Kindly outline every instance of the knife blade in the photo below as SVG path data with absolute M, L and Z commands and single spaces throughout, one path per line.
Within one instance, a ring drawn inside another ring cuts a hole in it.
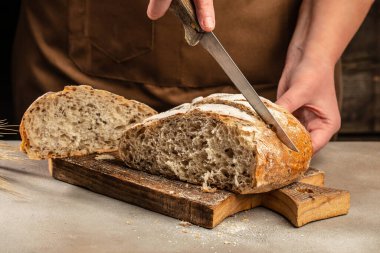
M 214 34 L 211 32 L 209 33 L 204 33 L 200 41 L 200 43 L 213 57 L 218 63 L 237 88 L 247 100 L 249 103 L 263 120 L 267 125 L 268 123 L 276 133 L 279 138 L 286 146 L 295 151 L 298 152 L 298 150 L 286 133 L 261 100 L 259 96 L 248 80 L 246 78 L 235 63 Z
M 246 98 L 249 103 L 263 120 L 267 124 L 275 131 L 279 139 L 289 148 L 294 151 L 298 152 L 297 148 L 289 137 L 261 100 L 259 96 L 252 86 L 216 37 L 213 32 L 204 32 L 200 27 L 195 16 L 194 6 L 191 0 L 173 0 L 170 8 L 174 13 L 182 21 L 185 31 L 185 38 L 189 45 L 194 46 L 200 43 L 211 55 L 218 63 L 236 87 L 242 94 Z

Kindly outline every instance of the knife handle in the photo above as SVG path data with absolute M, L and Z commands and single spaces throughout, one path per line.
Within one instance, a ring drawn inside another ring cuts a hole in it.
M 194 4 L 192 0 L 172 0 L 170 7 L 170 10 L 179 18 L 183 25 L 185 32 L 185 39 L 189 45 L 194 46 L 198 44 L 202 37 L 204 33 L 197 20 L 196 15 Z

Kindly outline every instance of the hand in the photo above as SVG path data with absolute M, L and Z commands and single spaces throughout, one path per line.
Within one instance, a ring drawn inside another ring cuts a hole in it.
M 213 0 L 194 0 L 194 4 L 195 4 L 198 21 L 202 29 L 207 32 L 211 32 L 215 27 L 215 15 L 214 11 Z M 161 18 L 166 12 L 171 4 L 172 0 L 150 0 L 147 11 L 147 14 L 150 19 L 155 20 Z
M 334 64 L 325 64 L 320 61 L 307 59 L 305 60 L 300 60 L 301 57 L 294 56 L 291 62 L 288 61 L 285 67 L 280 80 L 277 95 L 278 100 L 275 102 L 284 107 L 289 111 L 294 114 L 311 134 L 313 149 L 314 153 L 318 152 L 321 148 L 327 144 L 330 139 L 340 128 L 340 115 L 337 102 L 334 83 Z

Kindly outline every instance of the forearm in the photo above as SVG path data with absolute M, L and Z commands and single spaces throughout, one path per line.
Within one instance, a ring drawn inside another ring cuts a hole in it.
M 289 49 L 288 57 L 293 58 L 310 59 L 320 61 L 334 66 L 348 44 L 363 21 L 374 0 L 304 0 L 301 7 L 297 24 Z M 293 59 L 287 59 L 291 61 Z
M 288 49 L 286 63 L 279 84 L 277 93 L 278 99 L 276 103 L 282 106 L 295 115 L 304 125 L 310 133 L 312 139 L 314 152 L 319 151 L 340 128 L 340 116 L 334 86 L 334 66 L 364 19 L 374 0 L 303 0 L 300 10 L 295 31 Z

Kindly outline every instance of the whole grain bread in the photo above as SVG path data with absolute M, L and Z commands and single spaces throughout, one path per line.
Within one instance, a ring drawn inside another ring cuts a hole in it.
M 118 149 L 119 140 L 128 125 L 142 121 L 146 117 L 156 114 L 156 111 L 144 104 L 133 100 L 128 100 L 123 97 L 114 94 L 103 90 L 94 89 L 86 85 L 79 86 L 66 86 L 63 91 L 46 93 L 33 102 L 24 114 L 20 126 L 20 133 L 22 138 L 21 149 L 24 152 L 32 159 L 60 158 L 64 157 L 114 151 Z
M 142 122 L 128 127 L 120 142 L 119 154 L 127 165 L 132 168 L 177 179 L 191 183 L 202 185 L 203 189 L 209 191 L 215 187 L 243 194 L 264 192 L 279 188 L 297 180 L 308 167 L 312 154 L 311 138 L 308 132 L 296 118 L 284 109 L 264 98 L 262 100 L 298 148 L 299 152 L 295 152 L 286 147 L 278 138 L 273 130 L 262 121 L 255 111 L 241 94 L 215 94 L 204 98 L 197 98 L 191 103 L 184 104 L 166 112 L 149 117 Z

